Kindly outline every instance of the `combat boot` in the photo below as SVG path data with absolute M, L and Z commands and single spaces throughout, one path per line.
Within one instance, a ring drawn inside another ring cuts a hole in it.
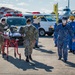
M 61 57 L 59 57 L 58 60 L 61 60 Z
M 33 60 L 30 54 L 29 59 L 32 60 Z
M 75 54 L 75 51 L 73 51 L 73 54 Z
M 30 57 L 26 56 L 26 62 L 29 62 L 29 58 Z

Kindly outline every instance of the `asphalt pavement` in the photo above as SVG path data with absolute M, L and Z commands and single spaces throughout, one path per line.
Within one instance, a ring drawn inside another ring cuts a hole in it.
M 6 57 L 6 55 L 3 59 L 1 53 L 0 56 L 0 75 L 75 75 L 75 55 L 71 53 L 67 54 L 70 56 L 68 56 L 68 60 L 65 64 L 65 61 L 64 63 L 62 58 L 62 60 L 58 60 L 57 48 L 55 47 L 54 46 L 53 38 L 51 37 L 41 37 L 39 40 L 39 44 L 40 48 L 36 49 L 33 50 L 33 54 L 32 55 L 33 61 L 30 61 L 28 64 L 25 60 L 24 51 L 24 47 L 22 46 L 18 48 L 19 52 L 20 54 L 21 52 L 21 59 L 20 61 L 18 54 L 15 59 L 14 54 L 14 48 L 9 48 L 9 58 L 7 61 Z

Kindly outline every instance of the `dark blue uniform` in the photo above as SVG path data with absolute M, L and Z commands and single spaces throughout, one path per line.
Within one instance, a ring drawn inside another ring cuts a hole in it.
M 71 36 L 69 46 L 73 53 L 75 50 L 75 41 L 72 42 L 72 38 Z M 74 22 L 70 22 L 70 24 L 72 28 L 74 35 L 73 39 L 74 38 L 75 40 L 75 22 L 73 21 Z
M 63 55 L 64 60 L 67 60 L 68 54 L 68 48 L 69 38 L 69 34 L 72 38 L 74 36 L 71 26 L 67 24 L 68 25 L 64 26 L 61 24 L 57 26 L 55 32 L 54 36 L 57 36 L 57 40 L 58 54 L 59 58 L 62 58 Z M 57 33 L 58 35 L 59 36 L 56 35 Z
M 56 47 L 57 45 L 57 33 L 55 37 L 54 35 L 54 41 Z M 54 26 L 54 32 L 57 26 L 56 22 Z M 54 33 L 55 35 L 55 32 Z

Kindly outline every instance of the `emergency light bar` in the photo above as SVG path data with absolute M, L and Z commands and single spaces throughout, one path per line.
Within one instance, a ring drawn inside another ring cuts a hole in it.
M 5 14 L 4 16 L 6 17 L 7 16 L 12 16 L 12 14 Z
M 40 14 L 40 12 L 32 12 L 32 14 Z
M 20 14 L 12 14 L 8 13 L 3 16 L 5 17 L 12 16 L 16 16 L 21 17 L 24 15 Z

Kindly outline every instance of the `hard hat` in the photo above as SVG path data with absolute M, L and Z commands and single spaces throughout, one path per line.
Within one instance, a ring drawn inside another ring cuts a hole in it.
M 34 19 L 38 17 L 37 16 L 33 16 Z
M 74 20 L 75 19 L 74 16 L 70 16 L 69 18 L 70 20 Z

